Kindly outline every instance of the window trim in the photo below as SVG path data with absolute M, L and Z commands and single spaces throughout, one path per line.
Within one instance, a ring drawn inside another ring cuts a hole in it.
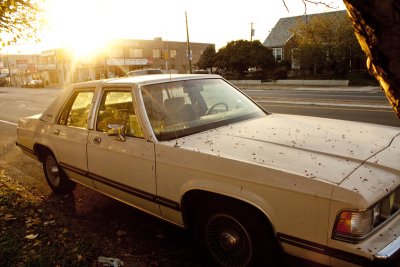
M 94 111 L 93 122 L 93 127 L 92 129 L 94 132 L 105 133 L 97 130 L 97 121 L 100 107 L 102 99 L 106 92 L 130 92 L 132 97 L 132 101 L 133 109 L 137 117 L 138 116 L 139 117 L 135 99 L 136 99 L 134 91 L 132 87 L 122 86 L 105 86 L 107 87 L 102 87 L 97 100 L 96 106 Z M 145 129 L 142 124 L 141 119 L 138 120 L 143 133 L 143 137 L 135 136 L 131 136 L 127 135 L 126 138 L 146 139 L 146 134 L 144 129 Z
M 143 58 L 143 48 L 130 48 L 129 54 L 130 58 Z M 139 52 L 140 50 L 140 54 Z M 139 55 L 136 55 L 137 54 Z
M 169 57 L 172 58 L 177 58 L 177 50 L 175 49 L 170 49 L 169 52 Z
M 283 59 L 283 48 L 281 47 L 277 47 L 273 48 L 273 54 L 275 61 L 282 61 Z M 278 55 L 277 51 L 280 51 L 280 55 L 281 59 L 279 60 L 277 59 L 277 55 Z
M 153 48 L 153 52 L 152 50 L 153 54 L 153 58 L 161 58 L 161 49 L 157 48 Z M 154 55 L 157 54 L 156 56 Z M 156 52 L 158 53 L 155 53 Z
M 72 89 L 70 94 L 68 96 L 59 110 L 55 120 L 54 119 L 54 124 L 59 126 L 63 126 L 68 127 L 80 129 L 85 129 L 89 130 L 89 126 L 91 117 L 91 114 L 95 105 L 94 101 L 96 97 L 96 87 L 86 87 L 82 88 L 76 88 Z M 92 92 L 93 96 L 91 106 L 89 110 L 86 128 L 71 126 L 59 123 L 60 118 L 63 111 L 69 103 L 74 94 L 78 94 L 82 92 Z

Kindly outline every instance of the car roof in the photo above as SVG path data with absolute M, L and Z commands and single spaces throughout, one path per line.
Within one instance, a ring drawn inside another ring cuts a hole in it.
M 137 86 L 148 84 L 169 82 L 176 81 L 195 79 L 208 78 L 222 78 L 221 76 L 212 74 L 154 74 L 150 75 L 145 75 L 129 77 L 115 78 L 102 80 L 92 81 L 81 83 L 71 85 L 74 87 L 80 87 L 95 86 L 101 84 L 113 85 L 124 84 L 139 85 Z
M 73 84 L 65 88 L 59 96 L 55 100 L 46 110 L 42 115 L 40 119 L 44 121 L 54 121 L 57 113 L 65 102 L 67 98 L 71 93 L 74 88 L 79 89 L 95 88 L 101 85 L 105 85 L 116 86 L 121 85 L 130 86 L 134 85 L 139 86 L 144 85 L 186 80 L 203 79 L 218 78 L 222 79 L 222 77 L 218 75 L 208 74 L 156 74 L 152 75 L 147 75 L 131 77 L 116 78 L 103 80 L 99 80 L 79 83 Z
M 160 71 L 158 72 L 162 73 L 162 70 L 160 69 L 142 69 L 140 70 L 135 70 L 127 72 L 127 74 L 143 73 L 150 71 Z

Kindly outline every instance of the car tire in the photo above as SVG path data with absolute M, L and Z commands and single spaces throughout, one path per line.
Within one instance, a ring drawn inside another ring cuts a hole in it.
M 53 154 L 47 153 L 43 159 L 43 168 L 46 179 L 47 182 L 53 191 L 58 194 L 67 194 L 71 192 L 76 187 L 76 183 L 70 180 L 63 170 L 59 165 Z
M 236 202 L 221 204 L 221 200 L 214 203 L 208 203 L 204 205 L 205 210 L 199 211 L 196 217 L 194 229 L 195 238 L 199 245 L 201 250 L 206 252 L 209 259 L 214 266 L 233 267 L 258 266 L 281 266 L 280 260 L 282 253 L 273 234 L 270 226 L 266 219 L 252 208 L 245 205 L 241 205 Z

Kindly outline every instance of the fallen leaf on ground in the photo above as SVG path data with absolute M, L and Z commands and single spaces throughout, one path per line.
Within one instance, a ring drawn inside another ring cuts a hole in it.
M 121 230 L 117 232 L 117 235 L 120 236 L 126 235 L 128 233 L 125 231 L 121 231 Z
M 16 218 L 11 214 L 5 214 L 4 219 L 6 220 L 4 221 L 16 220 Z
M 44 222 L 44 226 L 51 225 L 49 224 L 54 224 L 55 222 L 55 220 L 50 220 L 52 221 L 46 221 Z
M 30 240 L 34 240 L 33 239 L 37 238 L 38 234 L 30 234 L 24 237 L 28 239 Z

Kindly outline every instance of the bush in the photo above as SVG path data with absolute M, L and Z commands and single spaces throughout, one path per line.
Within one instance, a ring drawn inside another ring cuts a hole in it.
M 283 66 L 284 67 L 279 67 L 272 72 L 272 79 L 275 80 L 282 79 L 286 79 L 288 76 L 288 70 L 287 68 Z

